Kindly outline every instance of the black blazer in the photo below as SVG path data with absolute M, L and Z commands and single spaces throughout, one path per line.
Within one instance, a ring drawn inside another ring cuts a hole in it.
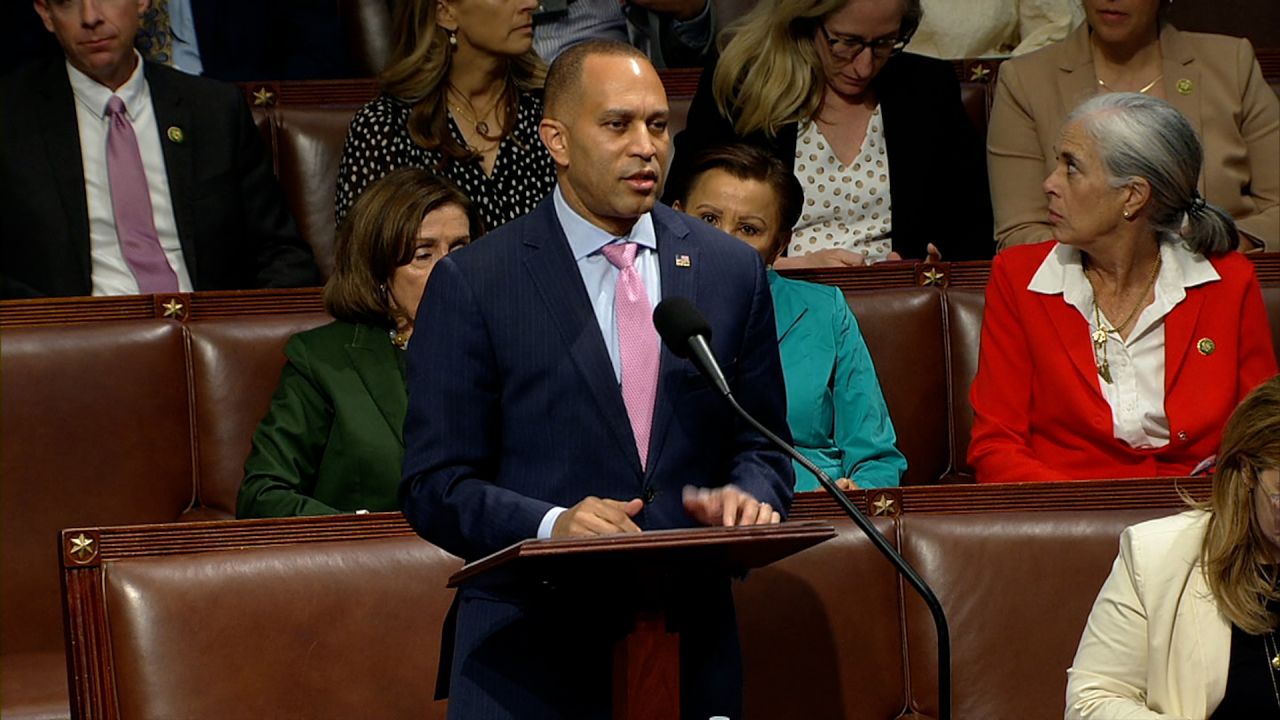
M 179 237 L 194 289 L 205 290 L 308 286 L 320 282 L 312 255 L 289 213 L 248 107 L 237 88 L 147 63 L 145 67 L 161 141 Z M 74 296 L 91 294 L 91 265 L 86 193 L 74 100 L 62 56 L 25 67 L 0 81 L 0 191 L 0 297 Z M 182 143 L 167 137 L 168 128 L 182 129 Z
M 983 141 L 971 124 L 961 101 L 958 81 L 949 62 L 903 52 L 891 59 L 872 82 L 880 100 L 890 172 L 892 212 L 892 247 L 906 259 L 924 259 L 927 242 L 937 245 L 945 260 L 989 259 L 994 254 L 993 223 Z M 670 202 L 682 194 L 691 159 L 700 150 L 722 144 L 742 142 L 767 148 L 791 167 L 794 162 L 798 124 L 783 126 L 776 137 L 768 138 L 762 131 L 743 137 L 734 132 L 731 121 L 719 113 L 710 89 L 716 65 L 710 64 L 703 73 L 689 112 L 686 127 L 675 139 L 676 152 L 664 199 Z

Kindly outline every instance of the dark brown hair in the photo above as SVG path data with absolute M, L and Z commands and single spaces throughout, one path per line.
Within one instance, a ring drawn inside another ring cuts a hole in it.
M 427 214 L 445 205 L 458 205 L 468 216 L 472 240 L 484 234 L 483 222 L 469 198 L 448 181 L 419 168 L 402 168 L 392 172 L 370 185 L 357 199 L 338 231 L 335 248 L 334 269 L 324 289 L 326 311 L 336 319 L 394 329 L 397 319 L 390 304 L 387 286 L 395 269 L 411 261 L 416 247 L 420 225 Z
M 688 207 L 688 196 L 702 175 L 713 170 L 721 170 L 738 179 L 762 182 L 772 190 L 776 199 L 779 212 L 779 222 L 774 243 L 775 251 L 786 238 L 801 216 L 804 200 L 803 188 L 791 169 L 775 156 L 758 147 L 740 143 L 714 147 L 698 152 L 693 159 L 683 187 L 679 188 L 677 196 L 683 206 Z

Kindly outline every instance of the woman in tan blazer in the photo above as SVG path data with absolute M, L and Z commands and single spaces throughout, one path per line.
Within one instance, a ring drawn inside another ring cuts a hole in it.
M 1056 164 L 1054 145 L 1067 114 L 1082 101 L 1100 92 L 1144 92 L 1169 101 L 1189 120 L 1202 139 L 1206 154 L 1199 189 L 1207 201 L 1225 208 L 1238 222 L 1242 250 L 1280 250 L 1280 102 L 1264 79 L 1250 43 L 1246 39 L 1180 31 L 1160 19 L 1168 0 L 1134 0 L 1122 4 L 1109 0 L 1084 0 L 1087 21 L 1061 42 L 1002 64 L 988 135 L 988 162 L 999 247 L 1050 240 L 1046 198 L 1040 185 Z

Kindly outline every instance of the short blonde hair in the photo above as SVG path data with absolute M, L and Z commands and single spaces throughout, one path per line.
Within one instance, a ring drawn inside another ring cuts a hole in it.
M 1276 618 L 1267 609 L 1268 600 L 1277 599 L 1275 566 L 1253 510 L 1253 493 L 1257 491 L 1259 474 L 1265 470 L 1280 468 L 1280 374 L 1263 383 L 1243 400 L 1230 417 L 1224 430 L 1209 500 L 1196 506 L 1211 512 L 1201 554 L 1206 578 L 1222 612 L 1234 624 L 1254 636 L 1276 628 Z

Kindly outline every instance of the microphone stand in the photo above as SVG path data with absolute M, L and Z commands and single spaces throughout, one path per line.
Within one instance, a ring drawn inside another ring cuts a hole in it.
M 721 392 L 736 412 L 762 434 L 815 476 L 820 484 L 871 541 L 917 592 L 928 607 L 934 621 L 938 644 L 938 680 L 939 720 L 951 720 L 951 692 L 950 643 L 948 625 L 941 605 L 934 592 L 902 556 L 872 524 L 865 515 L 826 474 L 788 443 L 784 441 L 744 410 L 726 388 Z

